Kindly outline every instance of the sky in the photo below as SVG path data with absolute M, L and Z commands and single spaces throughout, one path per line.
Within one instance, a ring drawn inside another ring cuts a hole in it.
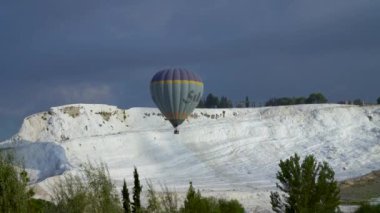
M 206 95 L 210 93 L 219 96 L 226 96 L 236 103 L 247 96 L 258 104 L 274 97 L 306 96 L 314 92 L 321 92 L 332 102 L 359 98 L 368 102 L 375 102 L 380 95 L 380 0 L 322 0 L 318 1 L 304 0 L 174 0 L 146 1 L 119 0 L 109 1 L 87 0 L 67 0 L 63 1 L 41 0 L 26 1 L 2 0 L 0 4 L 0 141 L 16 133 L 20 127 L 24 117 L 56 106 L 74 103 L 98 103 L 114 105 L 122 108 L 155 106 L 149 93 L 149 84 L 152 77 L 157 71 L 172 67 L 184 68 L 197 73 L 204 81 Z

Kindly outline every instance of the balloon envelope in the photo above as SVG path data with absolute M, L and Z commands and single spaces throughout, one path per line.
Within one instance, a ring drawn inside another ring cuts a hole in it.
M 167 69 L 159 71 L 155 74 L 151 81 L 150 86 L 150 90 L 152 98 L 155 103 L 164 116 L 170 121 L 174 128 L 179 125 L 191 114 L 194 109 L 198 104 L 203 94 L 203 83 L 199 76 L 194 73 L 184 69 Z

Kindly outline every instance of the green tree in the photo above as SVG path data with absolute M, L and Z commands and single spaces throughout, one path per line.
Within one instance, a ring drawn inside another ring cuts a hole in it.
M 216 95 L 215 97 L 211 92 L 206 98 L 205 103 L 205 107 L 208 108 L 217 108 L 219 104 L 219 99 Z
M 245 99 L 245 106 L 246 108 L 250 107 L 250 102 L 248 96 L 246 96 Z
M 227 98 L 228 97 L 222 96 L 218 104 L 218 108 L 232 108 L 233 106 L 232 101 Z
M 294 105 L 295 103 L 295 98 L 283 97 L 279 98 L 271 98 L 271 99 L 267 101 L 265 105 L 268 106 L 277 106 L 290 105 Z
M 0 212 L 19 212 L 23 213 L 28 211 L 28 205 L 32 195 L 33 195 L 33 191 L 27 187 L 28 179 L 27 174 L 25 170 L 13 165 L 15 163 L 13 158 L 11 154 L 6 155 L 0 154 Z
M 123 208 L 125 213 L 131 213 L 130 202 L 129 193 L 125 179 L 124 179 L 122 191 L 121 190 L 122 196 L 122 200 Z
M 198 208 L 200 205 L 201 199 L 201 195 L 199 191 L 197 192 L 195 191 L 193 187 L 192 182 L 188 183 L 190 184 L 189 188 L 187 192 L 186 198 L 184 202 L 184 206 L 181 212 L 189 213 L 196 212 L 197 212 Z
M 354 105 L 363 106 L 363 101 L 360 99 L 355 99 L 353 102 Z
M 298 98 L 294 98 L 294 103 L 297 104 L 305 104 L 306 102 L 306 98 L 304 97 L 296 97 Z
M 205 104 L 205 100 L 204 99 L 200 99 L 199 104 L 198 102 L 197 108 L 205 108 L 206 107 Z
M 138 172 L 136 167 L 134 167 L 134 182 L 133 193 L 133 197 L 132 212 L 135 213 L 141 212 L 141 206 L 140 195 L 142 190 L 142 186 L 140 185 L 139 176 Z
M 325 96 L 321 93 L 313 93 L 311 94 L 310 94 L 308 98 L 307 98 L 305 102 L 308 104 L 326 103 L 327 103 L 327 100 Z
M 270 197 L 273 211 L 278 212 L 335 212 L 339 210 L 338 206 L 340 201 L 339 195 L 340 191 L 337 182 L 334 178 L 334 172 L 326 162 L 318 163 L 317 162 L 313 155 L 306 156 L 301 165 L 300 162 L 300 157 L 296 154 L 285 161 L 280 160 L 280 170 L 276 176 L 280 183 L 277 183 L 277 187 L 284 193 L 283 200 L 278 192 L 271 192 Z

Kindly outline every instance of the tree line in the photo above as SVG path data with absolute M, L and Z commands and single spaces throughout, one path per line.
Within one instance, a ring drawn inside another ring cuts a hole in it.
M 233 108 L 234 106 L 232 100 L 226 97 L 227 96 L 222 96 L 219 98 L 218 96 L 214 95 L 211 93 L 209 93 L 206 97 L 206 98 L 201 99 L 197 107 L 198 108 Z M 241 101 L 236 104 L 235 107 L 239 108 L 246 107 L 246 108 L 254 106 L 254 103 L 249 100 L 248 96 L 246 96 L 244 100 L 245 101 Z
M 308 104 L 316 104 L 327 103 L 328 101 L 326 97 L 321 93 L 313 93 L 306 97 L 292 97 L 272 98 L 265 103 L 265 106 L 274 106 L 289 105 Z
M 327 103 L 327 98 L 321 93 L 313 93 L 306 97 L 290 97 L 272 98 L 265 102 L 265 106 L 274 106 L 289 105 L 304 104 L 308 104 Z M 233 102 L 228 97 L 224 96 L 219 97 L 210 93 L 205 98 L 201 99 L 197 107 L 198 108 L 230 108 L 234 107 Z M 247 95 L 244 100 L 240 101 L 235 104 L 235 107 L 240 108 L 244 108 L 255 107 L 256 103 L 249 100 Z
M 234 107 L 239 108 L 243 108 L 256 107 L 257 105 L 256 103 L 250 100 L 247 95 L 244 100 L 239 101 L 234 105 L 231 99 L 225 96 L 218 97 L 210 92 L 205 98 L 201 99 L 197 107 L 198 108 L 232 108 Z M 288 105 L 311 104 L 320 104 L 327 103 L 328 99 L 322 93 L 318 92 L 316 93 L 312 93 L 307 97 L 299 96 L 301 97 L 289 97 L 271 98 L 265 102 L 264 106 L 281 106 Z M 364 101 L 358 98 L 353 100 L 339 101 L 338 104 L 350 104 L 362 106 L 366 104 Z M 380 104 L 380 97 L 378 97 L 376 101 L 377 104 Z
M 245 210 L 238 200 L 228 200 L 202 196 L 200 190 L 196 190 L 190 181 L 185 200 L 180 205 L 176 192 L 169 190 L 167 186 L 161 186 L 161 192 L 157 192 L 150 181 L 146 182 L 147 187 L 146 196 L 148 205 L 142 206 L 141 199 L 142 186 L 139 179 L 139 175 L 136 166 L 133 173 L 134 183 L 132 190 L 132 201 L 125 179 L 120 195 L 110 177 L 107 166 L 103 163 L 96 165 L 88 163 L 82 166 L 83 173 L 79 175 L 67 174 L 55 182 L 52 189 L 51 202 L 32 198 L 34 192 L 32 188 L 27 186 L 28 178 L 26 170 L 14 165 L 11 158 L 0 155 L 0 212 L 16 212 L 47 213 L 51 212 L 64 213 L 109 213 L 195 213 L 243 213 Z M 278 191 L 270 192 L 270 201 L 273 211 L 278 213 L 319 212 L 340 212 L 339 206 L 340 202 L 340 192 L 334 171 L 327 162 L 318 162 L 313 155 L 306 155 L 302 162 L 299 154 L 295 154 L 288 159 L 280 161 L 276 177 L 278 181 L 277 185 Z M 356 212 L 376 212 L 380 211 L 380 205 L 372 206 L 364 202 Z

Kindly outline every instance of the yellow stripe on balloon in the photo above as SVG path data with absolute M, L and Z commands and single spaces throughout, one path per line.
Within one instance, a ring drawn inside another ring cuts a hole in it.
M 203 86 L 203 82 L 196 81 L 190 80 L 163 80 L 159 81 L 154 81 L 151 83 L 164 84 L 194 84 L 199 86 Z
M 189 115 L 185 112 L 180 113 L 178 112 L 168 112 L 164 113 L 164 114 L 167 119 L 172 120 L 172 119 L 174 120 L 178 119 L 176 120 L 183 120 L 187 118 L 188 116 Z

